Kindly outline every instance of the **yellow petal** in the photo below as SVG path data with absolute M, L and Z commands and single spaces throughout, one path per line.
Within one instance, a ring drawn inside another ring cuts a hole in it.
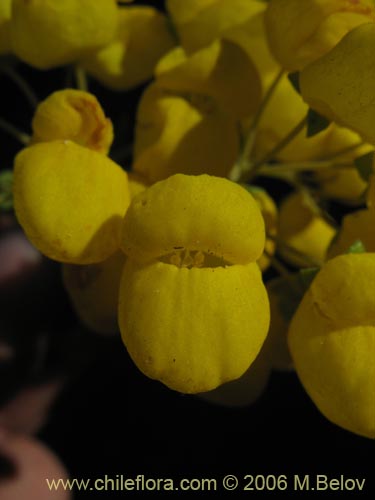
M 15 54 L 23 61 L 39 69 L 48 69 L 52 67 L 75 62 L 87 52 L 109 43 L 115 34 L 118 20 L 118 8 L 115 0 L 82 0 L 78 2 L 74 0 L 13 0 L 11 30 L 12 48 Z
M 63 264 L 62 268 L 63 282 L 75 310 L 82 323 L 88 327 L 92 331 L 102 334 L 116 334 L 119 330 L 117 316 L 120 278 L 125 261 L 125 256 L 122 251 L 117 251 L 110 257 L 102 262 L 95 264 L 85 265 Z
M 113 140 L 113 129 L 111 121 L 106 117 L 100 104 L 94 95 L 87 92 L 73 89 L 64 89 L 53 93 L 40 103 L 34 115 L 32 122 L 33 135 L 32 140 L 34 142 L 49 141 L 57 139 L 68 139 L 94 150 L 106 154 L 108 152 Z
M 202 1 L 194 0 L 185 0 L 182 2 L 179 0 L 167 0 L 166 4 L 178 33 L 183 47 L 190 53 L 209 45 L 216 39 L 225 35 L 228 30 L 236 28 L 265 8 L 261 1 L 250 0 L 232 0 L 229 2 L 225 0 L 206 0 Z
M 259 352 L 268 330 L 269 314 L 267 297 L 258 266 L 254 263 L 224 267 L 180 268 L 172 264 L 157 262 L 143 265 L 129 259 L 125 266 L 120 286 L 119 322 L 123 340 L 130 355 L 140 370 L 150 378 L 158 379 L 172 389 L 185 393 L 195 393 L 211 390 L 223 383 L 240 377 L 254 360 Z
M 157 10 L 149 6 L 131 6 L 119 9 L 119 25 L 116 36 L 109 44 L 83 58 L 81 64 L 86 71 L 106 86 L 115 90 L 124 90 L 132 88 L 144 82 L 152 77 L 155 65 L 160 58 L 175 45 L 175 41 L 170 31 L 166 16 Z
M 236 44 L 228 40 L 222 39 L 213 42 L 208 46 L 187 57 L 182 48 L 176 48 L 166 55 L 157 65 L 155 71 L 158 84 L 163 88 L 177 92 L 190 92 L 212 97 L 228 114 L 232 114 L 236 117 L 242 117 L 254 113 L 260 103 L 261 95 L 261 87 L 256 68 L 243 50 Z
M 99 262 L 107 258 L 119 248 L 119 238 L 122 219 L 129 204 L 129 193 L 126 173 L 116 164 L 105 156 L 69 141 L 52 141 L 34 145 L 24 149 L 16 156 L 14 174 L 14 203 L 17 217 L 31 242 L 43 253 L 52 259 L 64 262 L 83 264 Z
M 176 173 L 195 174 L 207 173 L 218 176 L 226 176 L 232 167 L 237 157 L 239 149 L 239 135 L 235 120 L 218 109 L 213 105 L 211 100 L 194 95 L 184 97 L 174 95 L 164 91 L 155 85 L 151 85 L 146 90 L 141 99 L 137 113 L 137 119 L 135 133 L 134 170 L 145 177 L 151 183 L 165 178 Z
M 287 71 L 299 71 L 331 50 L 342 38 L 347 33 L 357 26 L 375 20 L 375 8 L 372 0 L 278 0 L 269 0 L 265 18 L 267 33 L 271 50 L 275 57 Z
M 278 228 L 277 232 L 280 243 L 278 250 L 286 261 L 298 267 L 311 267 L 314 262 L 318 264 L 324 260 L 328 246 L 335 234 L 335 229 L 314 211 L 307 197 L 303 194 L 299 192 L 294 192 L 285 199 L 282 203 L 279 210 Z M 303 254 L 306 258 L 299 255 Z
M 206 175 L 194 176 L 177 174 L 151 186 L 133 199 L 124 220 L 122 235 L 122 247 L 126 254 L 139 261 L 148 261 L 179 252 L 181 249 L 202 252 L 231 263 L 244 264 L 258 259 L 264 249 L 265 237 L 264 222 L 256 201 L 246 190 L 237 184 L 226 179 Z
M 340 230 L 333 240 L 328 250 L 328 258 L 332 258 L 340 254 L 346 253 L 353 244 L 358 240 L 362 242 L 367 252 L 375 252 L 375 232 L 373 229 L 375 225 L 375 208 L 358 210 L 343 217 Z
M 373 289 L 369 284 L 375 282 L 375 254 L 371 254 L 354 254 L 339 256 L 327 262 L 315 279 L 303 299 L 291 323 L 288 335 L 288 342 L 298 375 L 307 392 L 322 413 L 334 423 L 354 433 L 375 439 L 375 301 Z
M 306 102 L 315 110 L 342 125 L 349 127 L 358 133 L 368 142 L 375 145 L 375 130 L 373 125 L 375 118 L 375 102 L 373 96 L 373 90 L 375 78 L 375 67 L 372 63 L 373 54 L 375 49 L 375 23 L 369 23 L 360 26 L 348 33 L 336 47 L 326 55 L 308 66 L 301 72 L 300 81 L 302 95 Z

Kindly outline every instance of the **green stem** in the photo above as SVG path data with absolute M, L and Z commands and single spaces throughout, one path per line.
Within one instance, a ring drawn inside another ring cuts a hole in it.
M 255 140 L 258 126 L 265 110 L 281 79 L 285 72 L 282 68 L 277 74 L 272 82 L 263 98 L 257 111 L 253 117 L 251 124 L 247 132 L 246 139 L 241 155 L 237 163 L 229 174 L 229 178 L 234 181 L 238 181 L 245 172 L 249 172 L 251 168 L 251 158 Z
M 88 84 L 87 75 L 85 71 L 81 66 L 77 64 L 74 69 L 75 73 L 76 84 L 78 89 L 87 92 L 88 90 Z
M 21 91 L 30 105 L 33 110 L 37 107 L 39 102 L 37 97 L 27 82 L 11 67 L 7 65 L 2 65 L 4 66 L 0 66 L 0 71 L 8 77 L 13 81 Z
M 332 161 L 313 161 L 309 162 L 297 162 L 277 164 L 275 165 L 270 164 L 266 164 L 260 167 L 257 174 L 268 176 L 278 176 L 281 174 L 292 172 L 311 171 L 323 170 L 330 169 L 350 169 L 354 167 L 352 162 L 333 163 Z
M 252 164 L 249 172 L 250 176 L 242 179 L 240 179 L 244 182 L 248 182 L 253 179 L 258 172 L 262 166 L 270 161 L 282 150 L 301 132 L 306 125 L 307 121 L 306 116 L 274 147 L 264 157 Z
M 6 132 L 11 135 L 24 145 L 26 146 L 29 144 L 30 140 L 31 139 L 29 135 L 23 132 L 19 131 L 16 127 L 9 123 L 7 121 L 0 117 L 0 129 L 4 130 Z

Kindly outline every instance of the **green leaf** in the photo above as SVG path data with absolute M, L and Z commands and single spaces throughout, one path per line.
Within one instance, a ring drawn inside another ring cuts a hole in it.
M 311 137 L 326 129 L 330 125 L 330 121 L 325 117 L 321 115 L 312 109 L 310 107 L 307 114 L 307 137 Z
M 370 176 L 374 173 L 373 164 L 374 152 L 370 152 L 359 157 L 354 160 L 354 163 L 360 176 L 361 176 L 363 180 L 368 181 Z
M 5 170 L 0 173 L 0 211 L 9 211 L 13 209 L 13 172 L 10 170 Z
M 360 240 L 356 240 L 348 249 L 346 252 L 347 254 L 351 254 L 366 253 L 366 249 L 362 241 Z
M 288 78 L 293 87 L 299 95 L 301 93 L 300 91 L 299 76 L 299 72 L 288 73 Z

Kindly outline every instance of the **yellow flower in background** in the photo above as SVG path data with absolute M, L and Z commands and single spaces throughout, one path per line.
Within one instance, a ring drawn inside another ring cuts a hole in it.
M 367 252 L 375 252 L 375 209 L 373 208 L 368 209 L 358 210 L 343 217 L 339 231 L 332 241 L 328 249 L 327 256 L 328 258 L 332 258 L 338 255 L 346 253 L 353 244 L 358 240 L 362 242 Z
M 256 68 L 243 50 L 236 44 L 228 40 L 220 39 L 213 42 L 208 46 L 188 56 L 182 47 L 175 48 L 159 61 L 155 70 L 155 75 L 158 83 L 162 88 L 175 92 L 185 92 L 207 96 L 215 100 L 218 106 L 229 114 L 239 118 L 250 115 L 256 111 L 261 99 L 261 86 Z
M 266 30 L 271 50 L 274 56 L 285 69 L 292 72 L 301 70 L 308 64 L 318 59 L 329 51 L 350 31 L 361 24 L 375 21 L 375 8 L 373 0 L 269 0 L 265 16 Z
M 254 141 L 253 156 L 255 160 L 262 158 L 270 151 L 307 115 L 308 106 L 294 88 L 286 75 L 281 78 L 261 116 Z M 275 156 L 281 162 L 292 162 L 318 160 L 359 143 L 361 139 L 357 133 L 333 123 L 320 132 L 308 138 L 306 126 Z M 316 175 L 327 188 L 325 192 L 329 196 L 346 199 L 356 198 L 364 191 L 366 184 L 360 177 L 353 165 L 353 169 L 334 171 L 330 169 L 328 173 L 319 171 Z M 371 145 L 364 145 L 337 157 L 338 162 L 351 160 L 372 150 Z M 323 183 L 325 175 L 333 182 Z M 331 177 L 335 178 L 334 182 Z
M 14 204 L 17 217 L 30 241 L 45 255 L 57 261 L 79 264 L 95 263 L 106 259 L 119 248 L 121 223 L 130 201 L 127 174 L 115 163 L 104 155 L 78 145 L 73 142 L 60 140 L 40 143 L 23 149 L 15 158 L 14 175 Z
M 277 250 L 284 259 L 291 264 L 298 267 L 311 267 L 314 263 L 318 264 L 324 261 L 327 249 L 335 233 L 334 227 L 332 226 L 316 212 L 312 203 L 306 193 L 302 192 L 294 192 L 282 201 L 279 211 L 277 234 L 279 244 Z M 306 258 L 302 257 L 302 253 Z
M 11 35 L 12 51 L 23 61 L 39 69 L 47 69 L 57 66 L 75 62 L 89 51 L 94 50 L 110 42 L 113 38 L 117 29 L 118 17 L 118 9 L 116 0 L 82 0 L 78 2 L 74 0 L 13 0 L 12 4 Z
M 219 176 L 226 176 L 236 160 L 239 149 L 239 136 L 236 120 L 219 109 L 211 99 L 198 96 L 184 97 L 165 91 L 156 84 L 152 84 L 145 91 L 138 106 L 135 133 L 134 158 L 133 167 L 134 171 L 142 175 L 151 183 L 168 177 L 176 173 L 195 174 L 206 173 Z
M 10 34 L 11 7 L 12 0 L 2 0 L 0 3 L 0 54 L 4 54 L 11 51 Z
M 255 65 L 258 71 L 264 89 L 280 67 L 274 59 L 269 50 L 264 27 L 264 13 L 267 5 L 261 0 L 208 0 L 204 1 L 190 0 L 181 1 L 177 0 L 168 0 L 166 5 L 178 34 L 181 45 L 188 55 L 210 45 L 216 40 L 224 38 L 234 43 L 244 51 Z
M 63 264 L 62 268 L 63 282 L 75 310 L 81 322 L 94 332 L 101 334 L 116 334 L 119 330 L 118 326 L 117 315 L 119 290 L 119 286 L 121 275 L 125 262 L 125 256 L 123 252 L 117 251 L 110 257 L 102 262 L 97 263 L 84 266 L 71 264 Z
M 116 36 L 106 45 L 95 52 L 87 55 L 80 62 L 85 70 L 104 85 L 114 90 L 126 90 L 134 87 L 146 81 L 152 77 L 155 65 L 160 58 L 176 44 L 170 30 L 166 16 L 154 8 L 147 6 L 130 6 L 119 9 L 119 24 Z
M 220 38 L 230 30 L 238 27 L 260 12 L 264 10 L 265 6 L 261 1 L 253 0 L 205 0 L 201 1 L 193 0 L 167 0 L 166 5 L 179 36 L 181 44 L 189 54 L 209 45 L 216 39 Z
M 254 112 L 260 101 L 261 95 L 260 82 L 255 68 L 243 50 L 231 42 L 224 40 L 217 40 L 207 47 L 188 57 L 181 47 L 174 49 L 160 60 L 155 70 L 156 81 L 147 88 L 142 97 L 138 107 L 135 134 L 134 161 L 133 170 L 144 175 L 151 183 L 177 173 L 196 174 L 205 173 L 218 176 L 226 176 L 234 165 L 239 153 L 239 119 L 245 115 Z
M 194 176 L 177 174 L 155 184 L 134 198 L 125 216 L 122 235 L 122 248 L 128 257 L 120 283 L 119 324 L 125 346 L 139 369 L 148 376 L 162 382 L 172 389 L 186 393 L 197 393 L 211 390 L 226 382 L 240 377 L 254 361 L 266 337 L 269 321 L 269 306 L 259 267 L 256 262 L 263 250 L 265 239 L 263 219 L 254 198 L 242 187 L 225 179 L 206 175 Z
M 375 253 L 370 253 L 341 255 L 327 262 L 315 278 L 294 315 L 288 334 L 288 342 L 297 373 L 305 389 L 318 408 L 329 420 L 343 428 L 365 437 L 375 438 L 375 297 L 372 285 L 375 281 Z
M 60 139 L 66 139 L 71 140 L 81 145 L 102 153 L 107 154 L 113 141 L 113 129 L 111 121 L 106 117 L 100 104 L 94 95 L 84 91 L 72 89 L 65 89 L 54 92 L 50 95 L 42 102 L 38 105 L 32 121 L 32 128 L 33 132 L 32 143 Z
M 375 141 L 375 129 L 373 125 L 375 117 L 375 103 L 373 95 L 375 76 L 375 67 L 373 63 L 373 55 L 375 48 L 375 23 L 367 23 L 356 28 L 349 33 L 327 54 L 305 68 L 300 75 L 301 92 L 304 99 L 313 109 L 332 120 L 357 132 L 365 140 L 374 145 Z

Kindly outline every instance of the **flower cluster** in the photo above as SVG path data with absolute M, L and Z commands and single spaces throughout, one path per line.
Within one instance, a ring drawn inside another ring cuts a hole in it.
M 31 139 L 14 160 L 13 198 L 16 215 L 30 241 L 46 256 L 62 263 L 63 281 L 81 322 L 98 333 L 120 333 L 129 355 L 144 374 L 179 392 L 196 394 L 212 402 L 233 405 L 250 404 L 262 393 L 272 370 L 294 370 L 321 413 L 337 425 L 362 436 L 375 438 L 375 297 L 371 284 L 375 279 L 375 180 L 373 155 L 375 144 L 375 96 L 374 92 L 375 6 L 371 0 L 166 0 L 164 12 L 148 6 L 118 5 L 115 0 L 86 1 L 10 0 L 0 6 L 0 49 L 41 70 L 72 64 L 81 78 L 85 75 L 118 94 L 144 84 L 136 110 L 131 161 L 125 165 L 111 159 L 114 128 L 95 95 L 84 89 L 63 88 L 40 102 L 33 117 Z

